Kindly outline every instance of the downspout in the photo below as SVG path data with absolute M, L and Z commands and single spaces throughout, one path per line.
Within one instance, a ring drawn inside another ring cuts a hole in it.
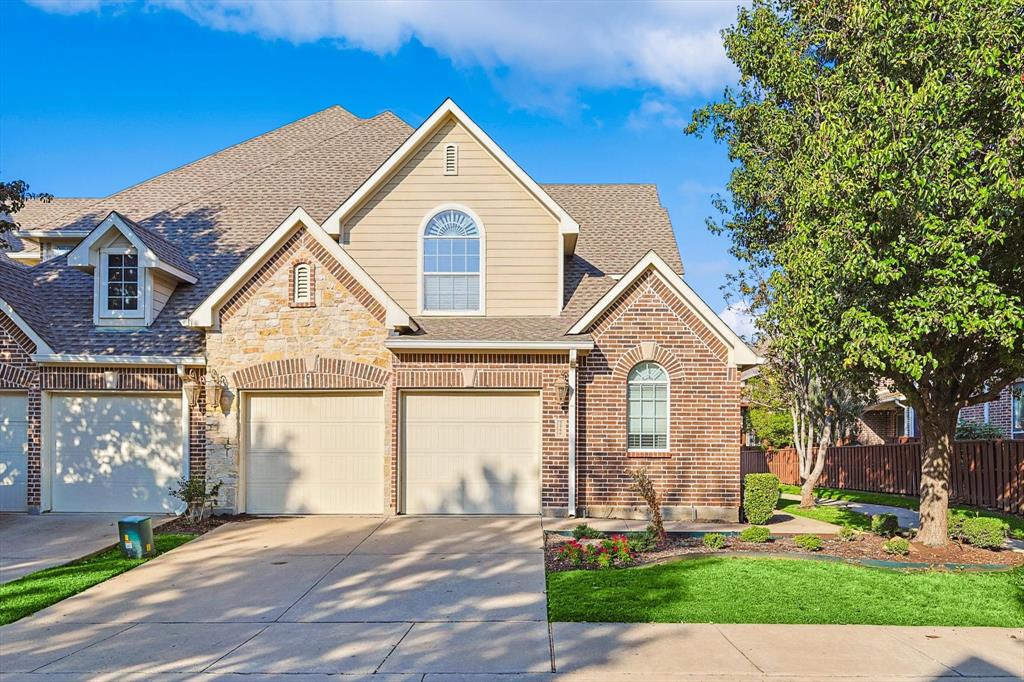
M 577 367 L 578 363 L 577 350 L 569 349 L 569 373 L 568 377 L 569 393 L 568 418 L 568 517 L 575 517 L 577 512 L 577 468 L 576 455 L 577 403 Z
M 191 478 L 191 404 L 184 385 L 187 378 L 186 367 L 182 364 L 178 364 L 175 369 L 181 383 L 182 421 L 182 447 L 183 465 L 182 469 L 185 480 Z

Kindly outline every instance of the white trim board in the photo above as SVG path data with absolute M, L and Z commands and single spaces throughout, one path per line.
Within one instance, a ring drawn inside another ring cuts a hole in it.
M 585 353 L 595 348 L 592 340 L 543 341 L 465 340 L 423 339 L 415 337 L 394 337 L 385 340 L 385 347 L 396 350 L 435 350 L 439 351 L 454 350 L 550 350 L 559 351 L 576 350 Z
M 585 333 L 601 314 L 615 303 L 628 287 L 648 270 L 654 270 L 677 295 L 716 335 L 727 346 L 730 365 L 738 367 L 747 367 L 759 364 L 763 361 L 684 281 L 655 251 L 650 250 L 568 330 L 567 334 L 576 334 Z
M 452 117 L 466 128 L 475 139 L 489 152 L 532 194 L 559 220 L 559 232 L 563 235 L 579 235 L 579 225 L 562 207 L 515 163 L 452 99 L 448 97 L 367 180 L 324 221 L 323 226 L 327 233 L 337 238 L 341 233 L 344 221 L 410 157 L 448 117 Z
M 36 346 L 37 353 L 53 353 L 52 349 L 10 305 L 2 298 L 0 298 L 0 310 L 8 316 L 14 323 Z
M 402 307 L 388 295 L 372 277 L 300 206 L 292 212 L 181 324 L 195 328 L 210 328 L 214 326 L 220 305 L 239 287 L 289 238 L 300 228 L 305 227 L 310 235 L 358 281 L 386 310 L 386 325 L 396 328 L 406 327 L 417 329 L 416 323 Z
M 55 365 L 87 364 L 94 365 L 149 366 L 154 365 L 181 366 L 205 366 L 206 362 L 205 358 L 200 356 L 157 356 L 101 355 L 86 355 L 58 354 L 50 352 L 44 353 L 38 353 L 31 356 L 32 360 L 40 364 Z
M 135 248 L 139 256 L 139 268 L 155 268 L 161 270 L 183 282 L 193 284 L 197 283 L 197 278 L 161 260 L 134 232 L 121 216 L 113 210 L 107 217 L 67 254 L 67 262 L 69 266 L 92 270 L 101 266 L 100 250 L 92 247 L 114 229 L 118 230 Z

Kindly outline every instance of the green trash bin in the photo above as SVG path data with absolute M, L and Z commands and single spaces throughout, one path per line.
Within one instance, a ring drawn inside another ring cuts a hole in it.
M 137 559 L 153 555 L 155 551 L 151 518 L 147 516 L 129 516 L 122 518 L 118 521 L 119 541 L 119 546 L 125 557 Z

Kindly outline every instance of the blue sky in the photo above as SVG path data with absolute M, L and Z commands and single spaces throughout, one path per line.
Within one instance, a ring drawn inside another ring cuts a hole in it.
M 722 52 L 717 32 L 735 17 L 735 3 L 492 3 L 476 4 L 278 2 L 189 0 L 36 0 L 0 3 L 3 63 L 22 66 L 0 78 L 0 178 L 23 178 L 36 190 L 63 196 L 101 196 L 336 103 L 363 117 L 388 109 L 416 126 L 446 97 L 452 97 L 538 182 L 654 182 L 671 215 L 689 282 L 717 311 L 726 308 L 720 287 L 734 266 L 726 238 L 710 234 L 704 225 L 713 192 L 722 191 L 730 169 L 725 148 L 680 132 L 692 109 L 717 96 L 736 76 Z

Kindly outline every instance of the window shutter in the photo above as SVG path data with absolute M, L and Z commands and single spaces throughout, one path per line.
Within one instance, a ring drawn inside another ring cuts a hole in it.
M 458 175 L 458 146 L 455 144 L 446 144 L 444 151 L 444 175 Z

